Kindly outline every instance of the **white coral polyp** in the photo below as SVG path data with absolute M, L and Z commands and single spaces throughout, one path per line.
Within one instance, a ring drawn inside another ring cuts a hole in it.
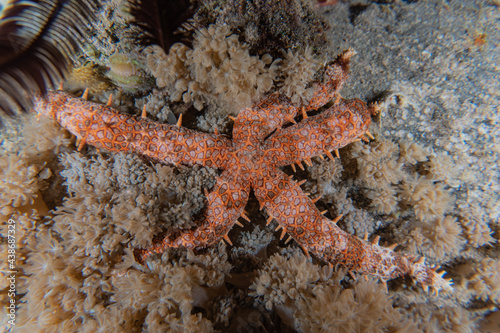
M 193 40 L 193 50 L 179 43 L 173 45 L 167 56 L 160 47 L 149 47 L 145 52 L 150 71 L 156 78 L 158 87 L 167 87 L 171 100 L 176 101 L 192 102 L 197 109 L 202 109 L 207 101 L 221 101 L 239 108 L 247 105 L 264 93 L 270 90 L 273 85 L 276 76 L 275 71 L 276 66 L 271 57 L 267 53 L 261 57 L 250 55 L 248 45 L 238 42 L 238 35 L 232 35 L 230 30 L 227 26 L 211 25 L 209 27 L 198 30 Z

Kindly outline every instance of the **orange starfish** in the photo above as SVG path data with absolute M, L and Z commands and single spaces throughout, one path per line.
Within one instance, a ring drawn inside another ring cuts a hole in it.
M 223 170 L 210 194 L 206 192 L 207 202 L 205 212 L 195 228 L 171 231 L 162 239 L 154 240 L 151 248 L 135 250 L 136 259 L 141 263 L 153 253 L 160 253 L 169 247 L 204 248 L 224 239 L 231 243 L 227 235 L 240 216 L 248 219 L 243 211 L 252 188 L 260 204 L 270 216 L 268 223 L 274 218 L 282 229 L 281 239 L 287 233 L 298 243 L 307 254 L 311 253 L 331 265 L 342 265 L 350 271 L 373 275 L 384 281 L 408 274 L 427 288 L 431 285 L 435 290 L 450 289 L 450 281 L 442 278 L 443 273 L 438 273 L 424 264 L 424 260 L 399 254 L 393 251 L 394 247 L 383 247 L 378 245 L 378 237 L 372 242 L 360 239 L 341 230 L 336 224 L 339 217 L 333 221 L 323 216 L 314 203 L 300 188 L 301 182 L 296 182 L 279 168 L 283 166 L 297 164 L 302 167 L 302 161 L 310 165 L 312 157 L 326 155 L 333 159 L 332 152 L 364 136 L 371 122 L 371 115 L 377 112 L 375 108 L 359 100 L 341 100 L 339 92 L 346 79 L 352 51 L 345 51 L 325 69 L 322 82 L 314 82 L 315 92 L 310 102 L 299 108 L 291 104 L 288 98 L 276 93 L 269 96 L 257 104 L 240 112 L 234 123 L 232 141 L 220 135 L 202 133 L 175 125 L 166 125 L 149 121 L 143 117 L 132 117 L 121 114 L 110 107 L 110 102 L 105 106 L 69 96 L 61 91 L 49 93 L 47 97 L 36 101 L 36 111 L 53 117 L 63 126 L 80 139 L 80 148 L 85 143 L 114 152 L 123 151 L 132 151 L 165 163 L 211 166 Z M 335 98 L 334 105 L 318 115 L 308 117 L 306 112 L 322 106 Z M 283 124 L 293 121 L 300 111 L 304 119 L 299 123 L 282 129 Z

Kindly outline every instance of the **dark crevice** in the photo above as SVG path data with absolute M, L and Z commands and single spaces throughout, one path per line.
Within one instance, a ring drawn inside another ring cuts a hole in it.
M 357 17 L 364 11 L 369 7 L 369 5 L 361 4 L 356 4 L 349 7 L 349 17 L 350 23 L 354 25 L 355 24 L 354 22 Z

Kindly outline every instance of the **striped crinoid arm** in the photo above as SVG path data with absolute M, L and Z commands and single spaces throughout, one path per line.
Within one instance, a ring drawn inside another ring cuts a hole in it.
M 289 127 L 278 131 L 269 137 L 264 144 L 264 148 L 267 159 L 271 161 L 276 167 L 297 163 L 304 161 L 310 165 L 310 159 L 315 156 L 326 154 L 331 157 L 331 151 L 338 149 L 356 140 L 361 137 L 366 133 L 371 122 L 371 115 L 377 113 L 373 107 L 369 107 L 363 102 L 359 100 L 341 100 L 341 101 L 322 113 L 308 118 L 295 125 Z
M 419 260 L 399 254 L 393 251 L 393 247 L 385 247 L 378 245 L 378 238 L 372 243 L 347 233 L 339 228 L 336 224 L 337 218 L 334 222 L 323 216 L 314 203 L 300 188 L 300 183 L 290 180 L 288 175 L 277 169 L 269 172 L 267 176 L 255 182 L 254 188 L 257 199 L 270 215 L 268 223 L 275 218 L 282 230 L 281 239 L 288 233 L 290 237 L 287 241 L 293 239 L 299 244 L 306 253 L 311 253 L 332 266 L 341 266 L 346 268 L 351 272 L 371 275 L 385 281 L 406 275 L 410 276 L 425 288 L 432 287 L 435 291 L 451 289 L 450 281 L 442 278 L 443 273 L 439 273 L 434 269 L 425 265 L 423 259 Z
M 0 14 L 0 127 L 3 114 L 11 116 L 16 115 L 18 111 L 27 112 L 32 107 L 31 95 L 35 93 L 43 95 L 65 77 L 72 62 L 71 60 L 86 43 L 92 34 L 89 27 L 96 18 L 96 14 L 101 6 L 100 1 L 94 0 L 13 0 L 0 2 L 5 5 Z
M 206 193 L 207 201 L 206 207 L 201 217 L 197 222 L 197 226 L 191 229 L 181 229 L 173 232 L 169 232 L 164 236 L 154 240 L 152 246 L 146 249 L 136 249 L 134 253 L 136 260 L 142 264 L 150 256 L 155 253 L 161 253 L 170 248 L 175 248 L 182 247 L 190 249 L 197 249 L 207 247 L 223 239 L 225 239 L 230 245 L 231 243 L 227 235 L 239 217 L 243 215 L 244 209 L 248 200 L 250 189 L 249 183 L 241 178 L 234 170 L 225 170 L 217 180 L 216 184 L 210 193 Z
M 180 125 L 169 125 L 156 123 L 141 117 L 135 117 L 122 114 L 109 106 L 91 102 L 81 98 L 76 98 L 61 91 L 49 92 L 45 98 L 35 98 L 35 112 L 55 118 L 59 123 L 73 134 L 80 140 L 79 149 L 86 143 L 97 148 L 115 152 L 121 151 L 138 153 L 164 163 L 198 165 L 222 168 L 226 166 L 226 152 L 231 149 L 231 142 L 220 135 L 202 133 L 181 127 Z

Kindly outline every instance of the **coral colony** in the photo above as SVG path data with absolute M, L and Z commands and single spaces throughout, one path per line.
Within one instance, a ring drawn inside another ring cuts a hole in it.
M 393 251 L 395 246 L 383 247 L 378 244 L 378 237 L 369 243 L 366 237 L 362 240 L 341 230 L 335 225 L 341 216 L 332 221 L 325 217 L 314 204 L 319 198 L 311 199 L 300 188 L 301 182 L 295 182 L 278 168 L 282 166 L 305 163 L 310 165 L 312 157 L 325 154 L 333 160 L 332 152 L 360 138 L 364 139 L 376 108 L 358 100 L 344 100 L 340 97 L 339 92 L 347 77 L 350 59 L 354 52 L 346 50 L 331 64 L 325 68 L 322 81 L 314 83 L 314 93 L 310 102 L 299 107 L 293 106 L 288 98 L 277 93 L 268 96 L 255 105 L 240 112 L 235 121 L 232 141 L 218 134 L 205 134 L 181 127 L 181 119 L 174 125 L 165 125 L 148 121 L 145 110 L 141 118 L 128 117 L 111 108 L 111 98 L 106 106 L 87 101 L 86 92 L 83 99 L 74 98 L 62 91 L 52 92 L 36 101 L 35 108 L 37 112 L 54 118 L 79 139 L 79 149 L 87 144 L 113 152 L 128 151 L 141 154 L 163 163 L 209 166 L 224 170 L 211 192 L 206 192 L 208 203 L 203 216 L 194 228 L 168 231 L 163 239 L 155 240 L 149 248 L 135 251 L 136 258 L 141 264 L 153 253 L 162 253 L 166 248 L 181 247 L 192 249 L 204 248 L 224 239 L 231 244 L 227 234 L 240 216 L 248 219 L 243 211 L 252 187 L 261 207 L 265 208 L 270 217 L 268 223 L 275 219 L 282 230 L 281 239 L 287 234 L 299 244 L 306 254 L 313 254 L 328 264 L 346 267 L 349 271 L 372 275 L 383 281 L 408 274 L 426 289 L 431 286 L 435 291 L 451 289 L 450 281 L 442 278 L 443 272 L 439 273 L 424 264 L 424 258 L 417 258 L 398 254 Z M 308 117 L 307 112 L 319 108 L 333 99 L 333 106 L 316 116 Z M 286 128 L 281 127 L 287 123 L 292 122 L 299 113 L 304 117 L 302 121 Z

